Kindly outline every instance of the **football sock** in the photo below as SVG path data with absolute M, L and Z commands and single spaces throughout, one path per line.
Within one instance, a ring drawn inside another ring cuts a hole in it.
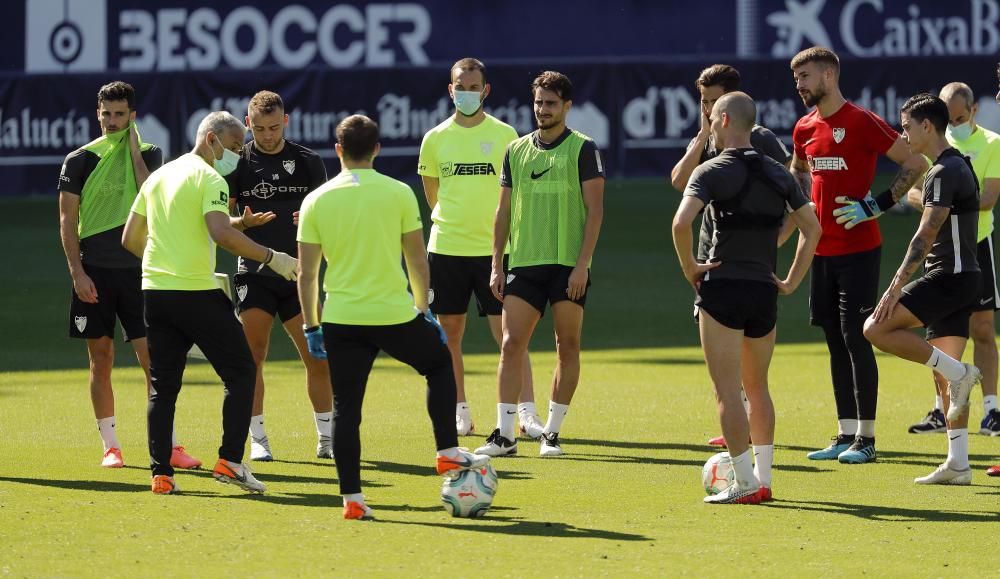
M 534 402 L 524 402 L 518 404 L 517 411 L 522 423 L 526 422 L 537 416 L 537 410 Z
M 748 399 L 746 396 L 745 392 L 741 389 L 741 393 L 742 402 L 744 406 L 746 412 L 749 414 L 750 408 L 750 404 Z
M 946 465 L 953 470 L 965 470 L 969 468 L 968 453 L 968 428 L 949 430 L 947 432 L 949 440 L 949 447 Z
M 318 437 L 332 437 L 333 423 L 333 411 L 327 412 L 314 412 L 314 419 L 317 431 Z
M 515 418 L 517 414 L 517 404 L 498 403 L 497 408 L 497 423 L 500 431 L 500 435 L 509 440 L 515 440 Z
M 941 394 L 940 393 L 935 396 L 935 410 L 942 411 L 943 413 L 943 399 Z M 985 399 L 984 402 L 985 404 Z
M 343 494 L 342 499 L 345 507 L 349 502 L 356 502 L 364 504 L 364 497 L 362 493 L 353 493 L 349 494 Z
M 451 448 L 442 449 L 437 451 L 437 456 L 441 457 L 450 458 L 455 458 L 459 455 L 459 451 L 458 447 L 449 447 Z
M 754 473 L 761 485 L 771 488 L 772 476 L 772 467 L 774 451 L 774 444 L 769 445 L 753 445 L 754 463 Z
M 467 402 L 458 402 L 456 405 L 456 414 L 460 413 L 460 412 L 464 411 L 468 412 L 470 409 L 470 407 Z
M 858 429 L 858 420 L 854 419 L 838 419 L 838 434 L 844 436 L 856 436 Z
M 760 485 L 759 484 L 754 474 L 750 448 L 743 453 L 731 458 L 734 473 L 735 483 L 741 489 L 751 489 Z
M 925 365 L 935 370 L 950 381 L 956 381 L 961 379 L 965 374 L 966 370 L 963 364 L 959 361 L 944 353 L 937 348 L 932 346 L 932 353 Z
M 171 438 L 172 443 L 172 447 L 176 447 L 179 446 L 177 439 L 175 430 L 172 429 Z
M 105 452 L 111 448 L 116 448 L 121 449 L 121 446 L 117 438 L 115 428 L 115 417 L 113 416 L 108 417 L 97 420 L 98 429 L 102 440 Z
M 569 405 L 560 404 L 550 400 L 547 420 L 544 429 L 544 433 L 560 433 L 561 425 L 569 409 Z
M 869 438 L 874 438 L 875 434 L 875 420 L 859 420 L 857 434 L 862 437 Z
M 983 398 L 984 413 L 988 414 L 990 411 L 998 409 L 997 395 L 985 395 Z
M 264 417 L 263 414 L 251 417 L 250 428 L 251 437 L 257 440 L 260 440 L 266 437 L 266 432 L 264 426 Z

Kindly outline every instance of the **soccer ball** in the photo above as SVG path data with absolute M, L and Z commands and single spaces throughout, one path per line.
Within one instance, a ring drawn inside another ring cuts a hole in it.
M 708 495 L 715 495 L 725 490 L 734 484 L 734 472 L 732 467 L 731 458 L 728 452 L 721 452 L 712 456 L 705 464 L 703 468 L 702 477 L 703 487 Z
M 484 517 L 491 505 L 497 489 L 498 483 L 497 474 L 492 465 L 488 464 L 479 468 L 462 471 L 453 478 L 445 477 L 441 492 L 441 497 L 445 510 L 454 517 Z

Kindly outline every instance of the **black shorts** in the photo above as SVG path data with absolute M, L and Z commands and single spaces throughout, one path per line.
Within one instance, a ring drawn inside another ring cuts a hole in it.
M 141 287 L 141 268 L 104 268 L 83 264 L 84 271 L 92 280 L 96 288 L 98 301 L 96 304 L 81 302 L 73 289 L 69 317 L 69 336 L 74 338 L 93 339 L 104 337 L 115 338 L 115 318 L 120 321 L 125 341 L 136 339 L 145 338 L 146 332 L 143 320 L 143 305 Z
M 285 322 L 301 313 L 301 307 L 298 296 L 296 282 L 277 277 L 248 273 L 241 273 L 234 276 L 238 312 L 242 312 L 255 308 L 263 310 L 272 316 L 279 316 L 281 321 Z
M 969 334 L 969 320 L 973 306 L 978 298 L 981 288 L 981 272 L 969 272 L 954 274 L 936 270 L 917 279 L 905 286 L 899 302 L 914 314 L 926 328 L 926 339 L 931 339 L 950 336 L 968 338 Z
M 760 338 L 769 334 L 775 328 L 777 315 L 777 286 L 772 283 L 756 281 L 729 279 L 714 279 L 701 282 L 695 302 L 697 315 L 698 309 L 703 309 L 714 319 L 727 328 L 743 331 L 746 338 Z
M 815 256 L 812 264 L 810 292 L 810 323 L 815 326 L 822 326 L 829 323 L 852 323 L 860 327 L 868 316 L 873 312 L 878 299 L 878 288 L 881 253 L 881 246 L 870 251 L 834 256 Z
M 474 295 L 479 317 L 500 315 L 502 311 L 502 303 L 494 297 L 489 285 L 492 266 L 492 256 L 455 256 L 433 253 L 429 253 L 428 257 L 430 270 L 431 286 L 430 307 L 435 314 L 452 315 L 463 315 L 468 312 L 470 297 Z M 507 271 L 507 259 L 505 255 L 503 270 Z
M 977 260 L 982 274 L 981 290 L 976 302 L 972 307 L 972 311 L 995 311 L 1000 308 L 1000 294 L 997 289 L 996 280 L 995 258 L 992 238 L 992 234 L 977 244 Z
M 544 315 L 546 305 L 568 300 L 584 308 L 588 296 L 592 277 L 588 268 L 588 278 L 584 295 L 577 300 L 570 300 L 567 294 L 568 280 L 574 268 L 569 266 L 557 264 L 535 265 L 510 269 L 506 277 L 504 296 L 516 296 L 524 300 Z

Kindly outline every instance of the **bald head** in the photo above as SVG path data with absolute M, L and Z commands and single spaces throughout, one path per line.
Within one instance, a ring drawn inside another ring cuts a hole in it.
M 730 126 L 734 131 L 749 133 L 754 125 L 756 118 L 756 107 L 754 101 L 745 93 L 738 91 L 724 94 L 716 103 L 713 110 L 713 114 L 718 114 L 720 119 L 724 113 L 729 119 Z
M 966 110 L 970 110 L 975 101 L 973 92 L 967 84 L 960 82 L 953 82 L 943 86 L 938 97 L 950 106 L 953 100 L 959 98 L 962 100 Z

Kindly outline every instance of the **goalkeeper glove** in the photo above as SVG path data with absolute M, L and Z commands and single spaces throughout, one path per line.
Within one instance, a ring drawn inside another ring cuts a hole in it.
M 849 230 L 861 223 L 877 218 L 894 203 L 890 203 L 883 208 L 886 200 L 891 201 L 891 197 L 883 194 L 876 199 L 868 192 L 863 199 L 858 200 L 845 196 L 837 196 L 834 201 L 845 206 L 834 209 L 833 214 L 836 218 L 836 223 L 843 224 L 845 229 Z
M 327 355 L 324 344 L 322 326 L 315 326 L 311 328 L 308 327 L 304 328 L 304 332 L 307 342 L 308 350 L 309 354 L 318 359 L 326 359 Z

